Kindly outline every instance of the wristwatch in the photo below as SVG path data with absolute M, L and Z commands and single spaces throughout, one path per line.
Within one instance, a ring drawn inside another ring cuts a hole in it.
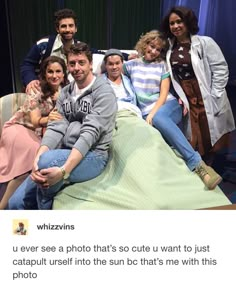
M 62 173 L 63 180 L 67 180 L 69 178 L 70 174 L 66 172 L 64 167 L 62 167 L 64 166 L 60 167 L 60 169 Z

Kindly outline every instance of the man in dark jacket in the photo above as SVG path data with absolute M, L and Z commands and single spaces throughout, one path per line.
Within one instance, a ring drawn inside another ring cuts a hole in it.
M 77 31 L 77 17 L 74 11 L 70 9 L 63 9 L 55 12 L 55 28 L 58 35 L 51 35 L 43 38 L 37 41 L 30 50 L 24 59 L 20 67 L 21 80 L 25 88 L 25 92 L 29 92 L 31 88 L 34 92 L 35 91 L 39 90 L 39 79 L 38 77 L 40 65 L 43 60 L 44 59 L 51 55 L 58 56 L 66 61 L 66 52 L 72 44 L 80 42 L 74 38 L 75 34 Z M 104 54 L 106 53 L 95 48 L 91 48 L 92 53 Z M 123 53 L 124 58 L 128 60 L 128 53 Z
M 66 60 L 65 52 L 69 49 L 72 44 L 78 42 L 74 38 L 74 36 L 77 31 L 77 17 L 74 11 L 69 9 L 63 9 L 58 11 L 54 13 L 55 19 L 55 28 L 58 34 L 45 37 L 36 42 L 30 50 L 23 61 L 20 68 L 21 77 L 23 85 L 26 87 L 26 93 L 31 89 L 39 89 L 39 81 L 38 74 L 40 65 L 43 60 L 50 55 L 54 55 Z

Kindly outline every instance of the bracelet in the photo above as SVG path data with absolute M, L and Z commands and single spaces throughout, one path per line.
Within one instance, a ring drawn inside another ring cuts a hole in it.
M 69 178 L 70 174 L 71 173 L 67 173 L 65 170 L 64 166 L 60 167 L 59 167 L 61 171 L 63 180 L 67 180 Z
M 66 173 L 66 172 L 63 166 L 61 167 L 60 168 L 60 169 L 62 173 L 62 177 L 64 178 L 64 177 Z

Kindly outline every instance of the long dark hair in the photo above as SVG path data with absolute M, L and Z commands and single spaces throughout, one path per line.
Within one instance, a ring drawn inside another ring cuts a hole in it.
M 198 20 L 194 12 L 190 9 L 186 7 L 182 6 L 174 6 L 176 7 L 172 7 L 164 18 L 161 24 L 161 30 L 168 38 L 172 38 L 175 36 L 171 33 L 170 29 L 169 22 L 170 15 L 173 13 L 177 14 L 183 21 L 187 28 L 189 33 L 193 35 L 197 34 L 199 30 L 198 21 Z
M 54 94 L 54 90 L 52 88 L 48 83 L 46 80 L 46 71 L 49 64 L 57 63 L 61 65 L 63 71 L 64 77 L 64 79 L 62 83 L 61 82 L 61 87 L 64 87 L 67 83 L 68 85 L 67 70 L 66 65 L 64 60 L 59 57 L 55 56 L 48 56 L 42 63 L 40 69 L 40 81 L 41 89 L 43 94 L 42 98 L 45 99 L 53 95 Z

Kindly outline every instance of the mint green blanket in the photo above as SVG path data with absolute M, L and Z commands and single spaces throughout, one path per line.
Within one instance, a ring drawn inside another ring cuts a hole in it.
M 117 116 L 117 129 L 114 133 L 113 140 L 111 147 L 111 156 L 104 172 L 98 177 L 92 180 L 82 183 L 73 184 L 68 186 L 55 197 L 54 202 L 53 209 L 70 209 L 82 210 L 87 209 L 91 210 L 108 209 L 195 209 L 231 204 L 219 187 L 212 191 L 207 190 L 199 177 L 188 169 L 184 161 L 167 145 L 158 131 L 139 118 L 128 111 L 120 111 Z

